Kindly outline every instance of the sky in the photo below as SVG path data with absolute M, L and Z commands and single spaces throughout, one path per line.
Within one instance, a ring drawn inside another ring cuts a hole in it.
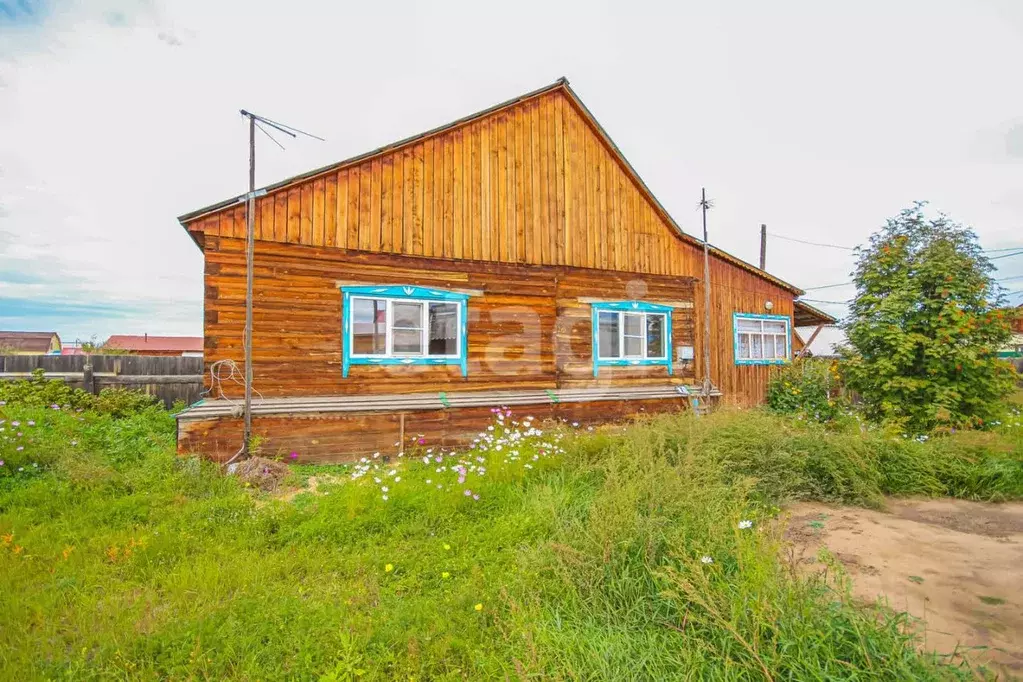
M 59 332 L 64 342 L 121 334 L 202 334 L 202 256 L 175 217 L 247 190 L 247 129 L 237 110 L 244 108 L 325 137 L 289 141 L 284 152 L 262 137 L 257 151 L 257 184 L 265 184 L 358 154 L 474 112 L 565 77 L 684 231 L 698 234 L 700 188 L 715 202 L 709 218 L 710 242 L 752 263 L 759 257 L 759 224 L 768 225 L 767 270 L 809 291 L 805 297 L 840 317 L 853 287 L 811 288 L 849 282 L 854 246 L 916 199 L 975 228 L 986 250 L 1023 246 L 1023 93 L 1018 68 L 1023 62 L 1023 4 L 1015 0 L 928 0 L 668 2 L 354 2 L 173 0 L 0 0 L 0 328 Z M 1008 291 L 1023 290 L 1023 255 L 995 260 Z M 812 247 L 782 237 L 832 245 Z

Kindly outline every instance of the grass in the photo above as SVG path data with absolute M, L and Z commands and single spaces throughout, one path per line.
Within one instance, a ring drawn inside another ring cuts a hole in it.
M 973 672 L 916 652 L 905 615 L 853 601 L 842 583 L 802 578 L 780 560 L 777 507 L 791 499 L 817 499 L 878 506 L 886 494 L 948 495 L 989 500 L 1023 498 L 1023 426 L 1005 423 L 994 431 L 918 442 L 850 426 L 834 431 L 757 411 L 704 418 L 660 417 L 615 433 L 524 425 L 525 415 L 504 416 L 474 449 L 451 456 L 425 447 L 403 460 L 372 459 L 351 467 L 293 466 L 294 481 L 323 476 L 318 489 L 283 500 L 246 488 L 207 463 L 174 456 L 172 419 L 156 407 L 121 415 L 9 405 L 0 408 L 0 558 L 0 679 L 259 679 L 380 680 L 545 679 L 635 680 L 970 679 Z

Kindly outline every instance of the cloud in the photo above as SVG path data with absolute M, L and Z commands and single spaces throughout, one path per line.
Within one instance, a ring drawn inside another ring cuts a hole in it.
M 824 8 L 818 3 L 745 4 L 739 9 L 666 2 L 655 15 L 626 4 L 523 2 L 511 14 L 481 2 L 350 3 L 171 0 L 0 0 L 0 320 L 30 320 L 2 309 L 11 301 L 72 336 L 112 333 L 198 333 L 202 330 L 203 258 L 173 217 L 245 191 L 247 137 L 237 109 L 248 108 L 319 134 L 330 142 L 290 141 L 284 153 L 262 138 L 257 151 L 257 182 L 264 184 L 342 159 L 455 119 L 566 75 L 668 210 L 687 229 L 699 224 L 694 207 L 702 185 L 717 202 L 710 224 L 712 241 L 746 260 L 756 261 L 759 223 L 780 234 L 821 242 L 856 244 L 918 196 L 979 230 L 986 247 L 1018 244 L 1023 212 L 1017 198 L 1023 90 L 1009 87 L 1023 58 L 1023 43 L 1010 27 L 1020 25 L 1023 7 L 1006 6 L 1016 23 L 971 4 L 941 6 L 915 0 L 878 10 Z M 770 242 L 767 267 L 797 285 L 812 286 L 846 281 L 851 264 L 844 251 Z M 572 27 L 554 40 L 532 40 L 540 12 L 548 26 Z M 905 35 L 926 35 L 958 49 L 929 52 Z M 530 50 L 497 50 L 506 35 L 529 43 Z M 122 317 L 88 307 L 121 306 Z

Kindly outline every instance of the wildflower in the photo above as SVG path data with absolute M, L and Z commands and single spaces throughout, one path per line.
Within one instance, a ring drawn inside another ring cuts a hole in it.
M 741 520 L 738 525 L 738 529 L 748 529 L 752 527 L 753 523 L 751 520 Z
M 0 467 L 4 466 L 4 460 L 0 460 Z
M 432 484 L 432 479 L 426 479 L 425 482 L 427 484 Z
M 702 556 L 700 560 L 702 564 L 708 565 L 713 563 L 713 561 L 712 557 L 704 555 L 705 556 Z
M 447 543 L 444 543 L 443 547 L 445 551 L 446 550 L 451 550 L 451 546 Z
M 16 449 L 16 451 L 22 451 L 24 450 L 24 446 L 18 446 Z M 23 469 L 19 468 L 19 471 Z
M 477 612 L 478 612 L 482 611 L 483 607 L 483 604 L 481 603 L 477 603 L 474 608 Z
M 35 421 L 33 420 L 28 420 L 27 422 L 27 426 L 33 426 L 35 425 Z
M 572 422 L 572 426 L 576 428 L 580 425 L 579 424 L 578 422 Z
M 20 426 L 21 422 L 16 420 L 14 421 L 12 421 L 11 424 L 12 427 L 16 427 Z
M 480 498 L 479 494 L 473 494 L 473 499 L 478 501 Z
M 385 572 L 392 572 L 394 567 L 393 568 L 393 564 L 389 563 L 385 565 Z
M 382 495 L 382 501 L 386 501 L 390 498 L 386 494 Z
M 468 497 L 472 496 L 473 492 L 469 489 L 464 490 L 464 494 L 467 498 Z
M 417 444 L 420 445 L 425 445 L 425 438 L 421 437 L 417 440 Z
M 78 442 L 77 440 L 72 440 L 71 443 L 72 446 L 77 446 Z
M 297 460 L 298 456 L 297 452 L 294 452 L 294 451 L 290 453 L 289 457 L 293 460 Z
M 442 579 L 446 579 L 450 578 L 450 573 L 446 571 L 444 572 L 442 572 L 441 575 Z
M 396 483 L 401 481 L 401 477 L 399 476 L 395 476 L 394 480 Z

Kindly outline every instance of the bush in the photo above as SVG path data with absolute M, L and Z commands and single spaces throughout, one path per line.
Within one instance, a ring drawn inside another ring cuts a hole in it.
M 45 378 L 43 369 L 36 369 L 30 379 L 0 383 L 0 404 L 29 407 L 53 407 L 75 410 L 90 410 L 120 418 L 132 415 L 152 407 L 156 404 L 156 399 L 140 391 L 129 390 L 120 388 L 103 388 L 98 395 L 93 395 L 85 391 L 71 387 L 61 380 L 50 380 Z
M 840 398 L 837 363 L 815 359 L 799 359 L 788 365 L 779 368 L 773 373 L 768 385 L 767 394 L 767 406 L 778 413 L 798 414 L 815 421 L 824 422 L 831 421 L 844 411 L 845 401 Z

